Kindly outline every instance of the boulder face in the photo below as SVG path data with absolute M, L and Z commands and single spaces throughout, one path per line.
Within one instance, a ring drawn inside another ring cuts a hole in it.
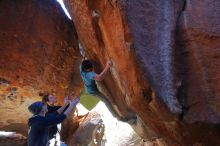
M 117 0 L 64 0 L 65 5 L 69 11 L 74 23 L 79 39 L 80 43 L 84 50 L 87 57 L 94 62 L 96 71 L 100 72 L 108 59 L 112 59 L 113 65 L 111 71 L 104 80 L 105 93 L 111 102 L 116 105 L 123 116 L 130 112 L 138 114 L 138 124 L 142 127 L 136 129 L 143 138 L 150 139 L 163 138 L 168 145 L 220 145 L 218 129 L 219 125 L 219 88 L 220 74 L 219 65 L 220 45 L 219 41 L 220 19 L 220 3 L 216 0 L 193 1 L 185 0 L 168 1 L 136 0 Z M 139 126 L 133 125 L 134 128 Z
M 74 133 L 67 141 L 67 145 L 73 146 L 78 145 L 82 146 L 86 145 L 93 146 L 99 146 L 103 145 L 104 142 L 103 137 L 105 129 L 103 122 L 99 113 L 98 113 L 94 111 L 90 112 L 80 120 L 80 124 L 78 128 Z
M 220 18 L 219 16 L 220 12 L 219 8 L 220 6 L 220 2 L 213 0 L 210 1 L 206 0 L 202 2 L 200 1 L 188 1 L 186 2 L 184 11 L 181 14 L 179 24 L 178 23 L 179 29 L 178 33 L 179 35 L 178 42 L 179 48 L 178 53 L 178 57 L 181 57 L 180 62 L 180 66 L 184 67 L 184 69 L 178 69 L 184 73 L 180 75 L 183 79 L 185 94 L 187 102 L 187 106 L 189 106 L 189 109 L 185 116 L 185 120 L 192 122 L 202 121 L 206 123 L 220 123 L 220 107 L 219 103 L 220 99 L 220 89 L 219 85 L 220 81 L 220 68 L 219 70 L 220 62 L 220 24 L 219 26 Z
M 220 145 L 219 135 L 220 111 L 219 101 L 220 97 L 220 71 L 219 67 L 220 57 L 220 2 L 216 0 L 180 0 L 170 1 L 160 0 L 156 1 L 146 0 L 63 0 L 73 19 L 73 23 L 66 17 L 60 6 L 56 1 L 48 0 L 0 0 L 0 7 L 0 111 L 1 115 L 0 124 L 0 130 L 17 132 L 27 135 L 27 119 L 30 115 L 26 107 L 34 101 L 40 100 L 37 94 L 41 91 L 52 91 L 56 93 L 61 103 L 65 93 L 71 90 L 79 91 L 81 84 L 78 68 L 80 60 L 78 48 L 78 39 L 85 52 L 86 56 L 94 62 L 96 72 L 102 71 L 107 60 L 111 59 L 113 66 L 101 85 L 102 90 L 112 104 L 117 106 L 117 110 L 121 116 L 126 117 L 131 113 L 135 113 L 138 117 L 129 123 L 144 140 L 156 140 L 165 145 Z M 73 126 L 69 131 L 75 130 Z M 78 35 L 76 36 L 74 25 Z M 74 138 L 69 141 L 73 143 Z
M 41 100 L 38 95 L 38 91 L 44 91 L 55 92 L 61 103 L 65 94 L 68 90 L 79 90 L 81 87 L 81 82 L 79 76 L 78 65 L 81 60 L 78 48 L 77 38 L 72 21 L 67 18 L 60 5 L 56 1 L 46 0 L 1 0 L 0 3 L 0 95 L 0 114 L 1 112 L 0 126 L 0 130 L 21 132 L 23 134 L 27 135 L 27 120 L 30 115 L 26 108 L 34 101 Z

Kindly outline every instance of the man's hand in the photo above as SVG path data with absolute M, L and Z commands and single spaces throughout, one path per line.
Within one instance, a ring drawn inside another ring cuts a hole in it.
M 76 99 L 77 97 L 74 91 L 72 91 L 69 95 L 69 100 L 71 100 L 71 101 Z
M 77 98 L 71 101 L 70 104 L 70 105 L 74 107 L 78 104 L 80 100 L 78 96 Z
M 64 99 L 64 104 L 69 104 L 70 102 L 68 98 L 68 97 L 67 95 Z

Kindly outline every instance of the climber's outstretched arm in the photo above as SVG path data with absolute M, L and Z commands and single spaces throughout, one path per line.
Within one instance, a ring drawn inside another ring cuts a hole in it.
M 96 74 L 94 77 L 94 80 L 98 81 L 102 81 L 104 78 L 106 74 L 112 65 L 112 63 L 109 59 L 106 64 L 104 69 L 103 70 L 100 74 Z

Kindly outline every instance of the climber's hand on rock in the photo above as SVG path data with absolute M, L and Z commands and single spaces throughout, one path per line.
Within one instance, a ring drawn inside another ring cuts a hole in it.
M 110 67 L 113 65 L 111 60 L 108 60 L 106 64 L 109 68 Z

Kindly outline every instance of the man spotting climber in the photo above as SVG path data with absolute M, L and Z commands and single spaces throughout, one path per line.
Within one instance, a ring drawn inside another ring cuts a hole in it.
M 58 116 L 48 117 L 45 116 L 48 111 L 48 108 L 46 103 L 38 101 L 31 104 L 28 108 L 28 109 L 33 115 L 28 121 L 29 128 L 28 137 L 28 146 L 48 146 L 48 140 L 49 142 L 48 135 L 48 131 L 50 127 L 56 125 L 60 123 L 71 113 L 73 108 L 75 108 L 79 101 L 79 98 L 75 98 L 62 106 L 62 107 L 57 110 L 56 109 L 57 115 Z M 64 110 L 69 103 L 69 106 L 65 112 L 64 111 Z
M 40 93 L 39 96 L 42 96 L 42 102 L 47 105 L 48 111 L 45 116 L 46 117 L 55 117 L 59 114 L 56 111 L 62 107 L 60 106 L 56 106 L 57 100 L 56 96 L 54 96 L 54 94 L 49 93 L 45 92 L 47 93 Z M 56 124 L 58 125 L 54 125 L 50 127 L 49 126 L 48 135 L 49 140 L 48 142 L 48 146 L 60 146 L 60 138 L 61 124 Z M 64 113 L 65 111 L 69 105 L 68 102 L 68 97 L 65 97 L 64 100 L 64 105 L 66 106 L 63 111 Z
M 55 117 L 59 115 L 57 111 L 58 110 L 63 107 L 61 106 L 57 106 L 57 97 L 56 97 L 54 92 L 48 93 L 50 92 L 42 92 L 38 95 L 42 97 L 42 102 L 47 105 L 48 112 L 46 113 L 45 117 L 50 118 L 51 118 Z M 49 141 L 48 142 L 47 146 L 60 146 L 61 144 L 60 136 L 61 128 L 61 123 L 54 125 L 49 127 L 48 134 Z M 75 96 L 75 92 L 71 92 L 69 95 L 64 98 L 64 107 L 63 112 L 65 112 L 69 106 L 69 100 L 73 100 Z
M 80 71 L 81 77 L 83 81 L 85 88 L 86 92 L 91 95 L 97 97 L 104 102 L 107 107 L 111 112 L 113 116 L 117 118 L 119 120 L 124 121 L 128 121 L 137 117 L 133 115 L 123 118 L 122 115 L 119 115 L 120 113 L 117 108 L 115 104 L 114 108 L 115 106 L 115 110 L 112 106 L 112 105 L 108 99 L 109 98 L 106 98 L 104 94 L 101 93 L 98 89 L 95 81 L 102 81 L 105 77 L 107 73 L 112 65 L 112 63 L 109 59 L 106 64 L 105 67 L 100 74 L 95 73 L 93 70 L 93 64 L 88 60 L 83 60 L 81 65 L 80 67 Z M 116 111 L 117 109 L 117 113 Z

